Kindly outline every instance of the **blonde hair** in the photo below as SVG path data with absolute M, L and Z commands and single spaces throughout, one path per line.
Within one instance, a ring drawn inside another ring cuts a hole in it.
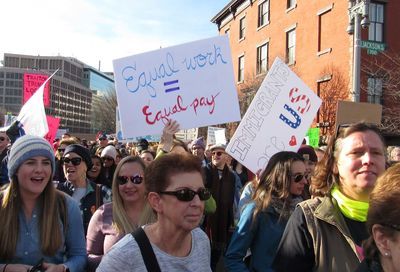
M 40 195 L 37 202 L 40 208 L 39 222 L 40 244 L 43 255 L 50 256 L 55 255 L 62 245 L 63 237 L 60 222 L 60 215 L 66 216 L 65 202 L 63 193 L 55 189 L 53 183 L 49 180 L 44 190 Z M 22 201 L 20 193 L 18 180 L 15 175 L 8 186 L 2 188 L 0 192 L 1 203 L 0 212 L 0 217 L 3 223 L 0 226 L 0 259 L 7 262 L 15 257 L 18 235 L 20 231 L 19 218 L 19 214 L 22 208 Z M 64 216 L 64 226 L 66 221 Z
M 125 209 L 123 201 L 119 192 L 119 185 L 117 179 L 121 169 L 124 164 L 131 163 L 138 163 L 142 168 L 144 172 L 145 168 L 145 165 L 140 157 L 127 156 L 120 161 L 115 170 L 112 183 L 112 192 L 113 198 L 112 207 L 113 217 L 113 221 L 112 225 L 119 234 L 125 234 L 129 233 L 133 231 L 137 228 L 137 225 L 132 224 Z

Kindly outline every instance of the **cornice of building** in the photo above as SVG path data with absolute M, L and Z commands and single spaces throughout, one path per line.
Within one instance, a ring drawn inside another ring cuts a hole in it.
M 220 26 L 221 22 L 227 17 L 232 14 L 234 17 L 236 12 L 236 11 L 239 6 L 246 2 L 250 2 L 251 5 L 256 0 L 232 0 L 214 16 L 211 20 L 211 22 L 216 24 L 219 26 Z

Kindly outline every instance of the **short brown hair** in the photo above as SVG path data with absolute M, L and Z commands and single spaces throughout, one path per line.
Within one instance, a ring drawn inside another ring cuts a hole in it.
M 372 259 L 377 258 L 379 252 L 372 235 L 372 227 L 376 224 L 382 225 L 381 231 L 389 238 L 394 238 L 396 233 L 395 226 L 400 226 L 400 209 L 396 208 L 400 202 L 400 164 L 396 164 L 386 170 L 384 174 L 380 177 L 378 179 L 375 187 L 370 195 L 370 199 L 367 220 L 367 229 L 370 235 L 370 237 L 364 244 L 365 253 L 367 258 Z
M 202 175 L 203 181 L 204 183 L 204 179 L 200 159 L 189 153 L 185 154 L 172 154 L 167 154 L 155 160 L 146 168 L 145 173 L 145 185 L 147 192 L 160 192 L 165 190 L 169 186 L 171 176 L 179 173 L 198 172 Z
M 376 125 L 363 122 L 359 122 L 354 124 L 346 125 L 342 125 L 338 127 L 337 133 L 336 137 L 331 137 L 325 153 L 323 159 L 318 163 L 311 181 L 311 188 L 312 196 L 324 196 L 328 194 L 333 183 L 337 183 L 339 179 L 338 175 L 333 172 L 334 167 L 337 162 L 338 158 L 342 148 L 342 144 L 343 140 L 352 134 L 358 132 L 365 132 L 369 131 L 373 132 L 378 135 L 382 142 L 383 148 L 385 150 L 385 142 L 380 130 Z

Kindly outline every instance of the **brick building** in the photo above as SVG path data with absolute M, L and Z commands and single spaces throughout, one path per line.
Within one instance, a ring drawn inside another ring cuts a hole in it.
M 353 51 L 354 34 L 349 35 L 346 30 L 354 29 L 354 24 L 349 27 L 349 7 L 356 4 L 356 0 L 288 0 L 284 1 L 262 0 L 232 0 L 212 18 L 212 22 L 217 24 L 220 35 L 229 34 L 232 57 L 239 95 L 247 97 L 249 102 L 275 58 L 280 56 L 303 81 L 322 98 L 324 102 L 315 121 L 325 127 L 325 133 L 334 128 L 334 118 L 337 100 L 352 99 Z M 400 1 L 389 0 L 369 1 L 369 27 L 361 30 L 361 40 L 366 41 L 376 42 L 381 46 L 385 46 L 385 53 L 391 55 L 400 52 L 399 26 L 400 22 Z M 366 64 L 374 62 L 382 63 L 382 52 L 375 56 L 368 54 L 366 49 L 361 49 L 361 83 L 360 102 L 381 103 L 386 110 L 394 106 L 389 99 L 385 99 L 385 92 L 395 90 L 387 90 L 389 85 L 385 85 L 385 76 L 381 73 L 375 73 L 373 69 L 363 69 Z

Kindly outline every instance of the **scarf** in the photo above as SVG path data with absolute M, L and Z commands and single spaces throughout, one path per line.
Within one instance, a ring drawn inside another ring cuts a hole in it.
M 356 221 L 362 222 L 366 222 L 369 205 L 369 203 L 368 202 L 364 202 L 353 200 L 344 195 L 339 189 L 337 185 L 333 185 L 331 192 L 332 197 L 337 201 L 339 208 L 343 215 L 347 216 L 346 217 Z
M 272 195 L 270 205 L 274 210 L 277 214 L 279 214 L 281 219 L 288 220 L 291 215 L 293 212 L 297 204 L 304 200 L 299 196 L 292 196 L 290 203 L 286 203 L 282 200 L 277 197 L 273 196 Z

